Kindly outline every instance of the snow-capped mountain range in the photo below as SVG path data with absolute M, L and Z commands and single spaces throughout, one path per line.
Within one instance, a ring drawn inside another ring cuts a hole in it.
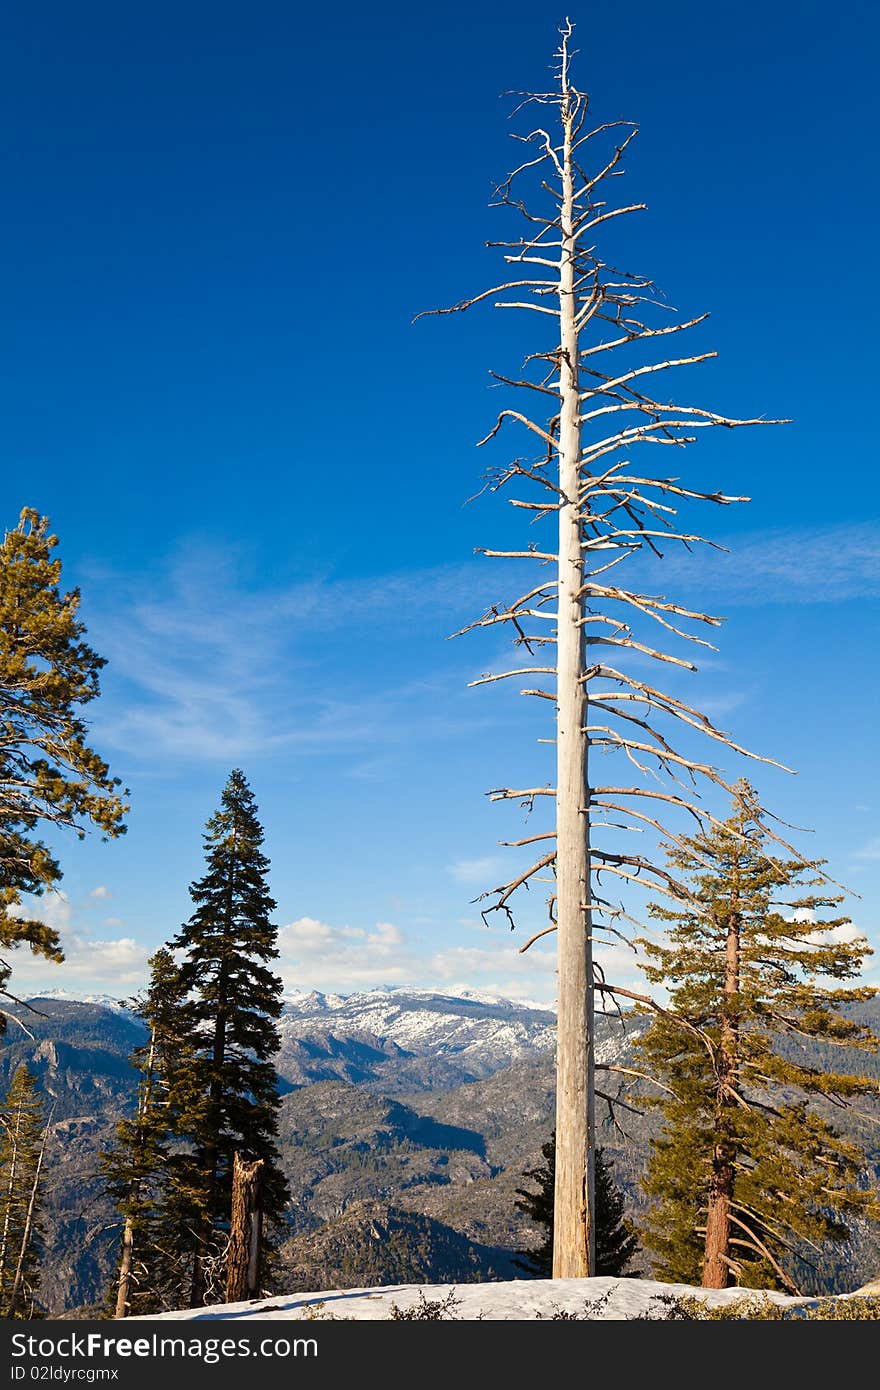
M 556 1013 L 544 1004 L 511 1000 L 487 993 L 463 991 L 454 995 L 423 989 L 387 988 L 349 994 L 291 991 L 285 995 L 279 1026 L 281 1045 L 275 1064 L 287 1084 L 297 1086 L 320 1080 L 342 1080 L 376 1086 L 385 1091 L 430 1090 L 486 1078 L 512 1063 L 543 1058 L 551 1062 L 556 1039 Z M 131 1002 L 102 995 L 77 996 L 57 988 L 41 994 L 39 998 L 92 1004 L 125 1015 Z M 597 1060 L 611 1061 L 625 1043 L 620 1030 L 600 1022 Z
M 402 988 L 373 990 L 344 996 L 317 992 L 287 994 L 280 1026 L 282 1045 L 276 1063 L 282 1076 L 295 1085 L 318 1079 L 341 1079 L 397 1091 L 446 1088 L 490 1076 L 513 1063 L 545 1058 L 551 1066 L 556 1040 L 556 1015 L 548 1006 L 532 1002 L 519 1002 L 484 993 L 466 992 L 450 995 L 435 991 Z M 621 1028 L 600 1018 L 597 1033 L 597 1061 L 611 1061 L 633 1037 L 625 1038 Z
M 332 1033 L 337 1036 L 368 1035 L 414 1056 L 455 1059 L 483 1074 L 515 1060 L 549 1050 L 555 1045 L 555 1015 L 551 1009 L 535 1004 L 523 1004 L 485 994 L 468 993 L 452 996 L 423 989 L 375 990 L 344 996 L 314 992 L 287 994 L 279 1029 L 285 1042 Z

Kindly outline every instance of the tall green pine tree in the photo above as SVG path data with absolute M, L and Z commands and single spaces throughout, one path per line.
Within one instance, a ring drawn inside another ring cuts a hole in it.
M 185 1031 L 195 1051 L 194 1073 L 202 1101 L 182 1123 L 192 1144 L 199 1200 L 205 1212 L 193 1274 L 192 1302 L 204 1300 L 214 1235 L 227 1231 L 231 1200 L 233 1157 L 236 1150 L 247 1160 L 264 1159 L 263 1213 L 269 1227 L 279 1222 L 290 1195 L 279 1165 L 277 1147 L 278 1076 L 271 1060 L 280 1045 L 277 1022 L 281 1012 L 282 981 L 266 964 L 277 958 L 277 929 L 270 919 L 276 905 L 265 885 L 269 862 L 261 849 L 264 837 L 253 796 L 243 772 L 234 769 L 223 791 L 220 810 L 208 821 L 205 834 L 206 874 L 189 888 L 195 911 L 170 945 L 181 955 L 180 986 L 185 999 Z
M 206 1217 L 198 1171 L 184 1130 L 192 1124 L 204 1100 L 199 1096 L 193 1043 L 188 1036 L 179 968 L 168 948 L 162 948 L 150 959 L 151 975 L 148 989 L 134 1009 L 149 1029 L 146 1043 L 132 1054 L 131 1061 L 139 1075 L 135 1115 L 118 1123 L 114 1147 L 102 1154 L 102 1170 L 123 1221 L 118 1273 L 108 1294 L 108 1310 L 117 1318 L 174 1309 L 183 1306 L 189 1298 L 197 1233 L 204 1227 Z
M 64 959 L 57 930 L 26 914 L 22 895 L 40 896 L 62 879 L 61 866 L 40 833 L 71 829 L 81 840 L 91 828 L 110 838 L 123 834 L 127 805 L 104 760 L 88 745 L 89 729 L 81 709 L 99 695 L 99 672 L 106 662 L 85 642 L 85 627 L 79 617 L 79 590 L 61 591 L 61 562 L 53 553 L 59 541 L 50 532 L 48 519 L 25 507 L 18 524 L 0 543 L 0 896 L 0 948 L 6 953 L 24 945 L 55 963 Z M 0 995 L 6 994 L 12 965 L 0 958 Z M 0 1012 L 0 1034 L 6 1027 L 6 1011 Z
M 802 1259 L 813 1247 L 848 1236 L 847 1217 L 880 1217 L 880 1203 L 865 1183 L 865 1153 L 835 1131 L 828 1112 L 876 1090 L 876 1082 L 860 1073 L 857 1050 L 876 1050 L 880 1041 L 850 1008 L 874 996 L 873 987 L 838 984 L 856 979 L 869 949 L 844 916 L 817 923 L 815 914 L 841 901 L 823 891 L 820 864 L 776 857 L 753 790 L 741 781 L 729 820 L 668 850 L 669 862 L 690 885 L 691 898 L 672 908 L 651 906 L 652 917 L 670 924 L 664 942 L 644 941 L 649 979 L 669 990 L 669 1012 L 655 1016 L 637 1045 L 651 1073 L 671 1091 L 655 1102 L 664 1116 L 664 1130 L 653 1143 L 645 1192 L 654 1201 L 641 1237 L 656 1254 L 655 1271 L 661 1278 L 713 1286 L 796 1288 Z

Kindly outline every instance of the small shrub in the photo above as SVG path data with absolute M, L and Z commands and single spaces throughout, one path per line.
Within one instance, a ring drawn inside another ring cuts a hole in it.
M 309 1304 L 306 1310 L 302 1315 L 301 1320 L 320 1320 L 324 1321 L 339 1320 L 354 1320 L 335 1313 L 328 1310 L 325 1301 L 320 1301 L 313 1304 Z
M 614 1286 L 592 1300 L 586 1300 L 581 1311 L 570 1311 L 555 1305 L 547 1316 L 540 1311 L 536 1312 L 536 1320 L 541 1320 L 545 1318 L 549 1320 L 592 1320 L 599 1317 L 607 1305 L 614 1291 Z
M 444 1299 L 430 1300 L 426 1299 L 423 1291 L 419 1289 L 419 1302 L 403 1310 L 396 1303 L 390 1308 L 389 1319 L 394 1320 L 456 1320 L 455 1310 L 460 1306 L 460 1300 L 453 1288 Z
M 722 1306 L 710 1306 L 700 1298 L 693 1296 L 676 1297 L 672 1295 L 663 1295 L 654 1300 L 648 1310 L 639 1316 L 642 1320 L 880 1320 L 880 1296 L 856 1296 L 844 1298 L 826 1298 L 807 1303 L 781 1305 L 763 1295 L 743 1297 Z

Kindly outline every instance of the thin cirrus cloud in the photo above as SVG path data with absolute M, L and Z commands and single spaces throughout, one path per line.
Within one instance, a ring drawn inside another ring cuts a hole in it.
M 859 849 L 853 852 L 851 857 L 855 860 L 865 862 L 875 862 L 880 861 L 880 836 L 876 836 L 871 839 Z
M 714 551 L 699 556 L 671 553 L 663 559 L 663 575 L 683 584 L 699 583 L 701 593 L 711 598 L 717 596 L 731 604 L 810 604 L 874 597 L 880 594 L 880 524 L 870 521 L 819 528 L 795 528 L 743 533 L 724 541 L 729 553 Z
M 466 681 L 468 673 L 453 669 L 442 639 L 518 584 L 522 572 L 514 562 L 452 564 L 363 578 L 322 575 L 272 590 L 249 587 L 236 554 L 196 541 L 155 575 L 126 581 L 96 571 L 90 582 L 90 633 L 111 664 L 105 682 L 109 694 L 98 716 L 106 742 L 136 754 L 144 750 L 205 761 L 286 747 L 307 751 L 339 746 L 370 748 L 400 740 L 425 724 L 418 711 L 420 696 L 431 700 L 433 732 L 442 737 L 445 723 L 435 714 Z M 867 597 L 880 593 L 880 526 L 866 522 L 850 526 L 743 534 L 730 540 L 730 553 L 668 554 L 661 563 L 664 586 L 698 587 L 708 603 L 718 598 L 729 604 L 810 603 Z M 401 650 L 410 638 L 436 640 L 436 659 L 403 688 L 389 681 L 369 644 L 378 638 Z M 368 675 L 356 699 L 341 698 L 336 664 L 359 641 L 362 645 L 358 667 Z M 446 732 L 472 726 L 485 706 L 472 705 L 472 716 L 446 717 Z M 473 648 L 462 651 L 461 661 L 474 662 Z M 479 656 L 480 668 L 490 664 L 485 651 Z
M 348 651 L 360 617 L 370 616 L 371 630 L 390 628 L 399 633 L 401 623 L 427 613 L 452 612 L 473 599 L 473 575 L 460 566 L 359 582 L 328 578 L 305 582 L 274 591 L 249 591 L 230 556 L 204 546 L 148 582 L 142 577 L 128 588 L 117 577 L 95 573 L 91 586 L 90 636 L 110 662 L 99 719 L 104 742 L 135 754 L 145 751 L 206 761 L 288 747 L 308 753 L 330 747 L 369 748 L 403 740 L 419 721 L 413 711 L 421 699 L 433 702 L 432 735 L 439 737 L 460 727 L 461 721 L 443 713 L 433 672 L 390 688 L 362 682 L 352 699 L 339 694 L 351 688 L 350 680 L 339 680 L 334 668 L 342 649 L 317 655 L 314 644 L 349 624 Z M 438 646 L 447 632 L 437 618 Z M 479 716 L 464 720 L 471 728 Z
M 463 858 L 448 866 L 448 873 L 456 882 L 470 887 L 477 886 L 483 888 L 490 886 L 504 877 L 508 862 L 500 856 L 487 856 L 470 859 Z

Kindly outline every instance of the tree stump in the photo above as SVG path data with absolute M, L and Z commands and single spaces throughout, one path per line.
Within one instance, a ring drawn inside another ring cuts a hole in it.
M 259 1293 L 262 1235 L 261 1191 L 263 1178 L 264 1160 L 246 1161 L 236 1152 L 234 1156 L 230 1235 L 227 1270 L 226 1297 L 228 1303 L 257 1297 Z

